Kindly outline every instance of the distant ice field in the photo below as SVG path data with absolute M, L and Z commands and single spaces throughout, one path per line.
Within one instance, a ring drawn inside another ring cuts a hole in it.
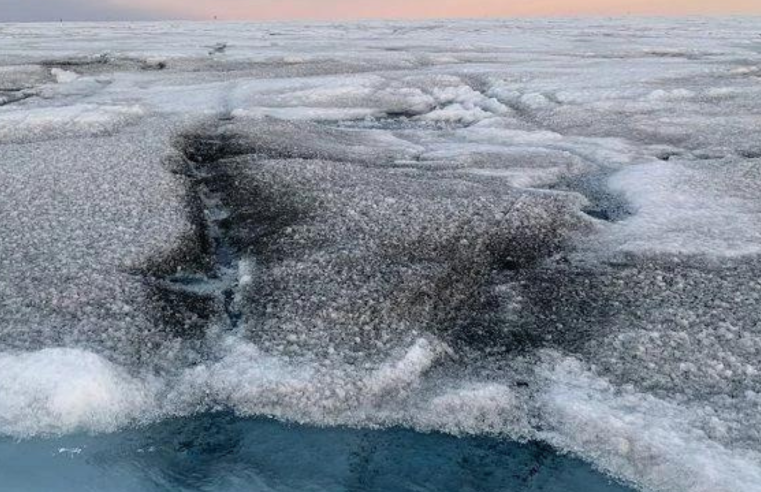
M 348 24 L 157 23 L 0 24 L 0 457 L 0 473 L 18 490 L 48 490 L 56 474 L 116 490 L 291 490 L 446 490 L 445 476 L 461 490 L 638 490 L 654 492 L 761 492 L 761 18 L 383 22 Z M 2 462 L 47 469 L 31 483 Z M 327 460 L 321 466 L 294 439 Z M 288 472 L 290 461 L 304 462 L 305 470 Z M 271 455 L 280 445 L 294 457 Z

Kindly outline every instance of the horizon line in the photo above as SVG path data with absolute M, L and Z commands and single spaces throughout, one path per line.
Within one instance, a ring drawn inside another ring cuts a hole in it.
M 153 19 L 71 19 L 49 20 L 25 20 L 7 21 L 0 19 L 0 25 L 17 24 L 48 24 L 101 23 L 106 24 L 178 22 L 201 23 L 249 23 L 253 24 L 276 23 L 352 23 L 375 22 L 424 22 L 447 21 L 486 21 L 531 20 L 566 20 L 589 19 L 613 20 L 631 18 L 649 19 L 726 18 L 744 17 L 749 19 L 761 18 L 761 12 L 755 13 L 728 12 L 730 13 L 651 13 L 592 14 L 588 13 L 570 14 L 546 14 L 536 15 L 528 14 L 508 16 L 491 16 L 487 15 L 469 17 L 465 16 L 455 17 L 352 17 L 329 19 L 314 17 L 251 19 L 221 19 L 214 16 L 207 18 L 192 18 L 172 17 Z

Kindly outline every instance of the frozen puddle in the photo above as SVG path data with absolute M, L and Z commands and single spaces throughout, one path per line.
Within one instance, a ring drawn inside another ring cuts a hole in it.
M 269 420 L 242 420 L 222 414 L 169 421 L 142 429 L 101 436 L 74 435 L 62 438 L 19 442 L 0 440 L 0 475 L 7 490 L 22 492 L 109 490 L 113 492 L 194 491 L 224 492 L 245 491 L 385 492 L 469 490 L 487 492 L 515 491 L 624 492 L 633 490 L 616 484 L 579 460 L 558 455 L 546 446 L 535 444 L 522 445 L 489 438 L 456 438 L 436 433 L 422 434 L 398 429 L 382 430 L 328 429 L 285 425 Z
M 714 19 L 481 21 L 343 24 L 139 24 L 3 25 L 0 48 L 0 488 L 24 490 L 469 490 L 622 491 L 625 483 L 642 492 L 761 492 L 761 160 L 757 138 L 761 131 L 761 52 L 757 21 Z

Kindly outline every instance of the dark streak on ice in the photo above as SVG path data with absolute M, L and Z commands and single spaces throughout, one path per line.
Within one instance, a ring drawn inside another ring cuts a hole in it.
M 568 226 L 564 225 L 572 216 L 561 198 L 519 191 L 473 178 L 453 180 L 431 171 L 395 169 L 393 152 L 386 150 L 367 155 L 359 149 L 356 132 L 317 125 L 301 125 L 268 120 L 246 127 L 246 134 L 236 133 L 236 123 L 226 116 L 214 123 L 182 133 L 174 141 L 182 157 L 172 162 L 173 169 L 187 180 L 188 205 L 198 232 L 186 247 L 198 253 L 176 252 L 173 260 L 158 261 L 149 280 L 156 293 L 158 313 L 183 338 L 199 338 L 213 322 L 233 330 L 245 321 L 248 332 L 260 343 L 277 345 L 288 333 L 285 328 L 270 328 L 296 322 L 298 336 L 307 336 L 303 353 L 320 353 L 326 343 L 345 347 L 349 360 L 366 357 L 368 349 L 388 336 L 402 342 L 411 332 L 429 332 L 468 352 L 497 349 L 503 353 L 532 349 L 543 342 L 536 332 L 506 321 L 501 306 L 510 301 L 494 290 L 507 277 L 531 270 L 562 249 Z M 256 260 L 258 277 L 246 292 L 238 292 L 238 263 L 242 256 Z M 303 243 L 293 242 L 287 231 L 298 224 L 317 235 Z M 468 204 L 466 189 L 482 190 L 493 198 L 482 205 Z M 525 224 L 537 206 L 551 217 L 542 223 Z M 319 321 L 327 308 L 337 310 L 340 317 L 330 322 Z M 363 222 L 352 225 L 351 213 L 368 214 Z M 463 222 L 458 228 L 437 230 L 448 221 Z M 408 199 L 420 212 L 408 216 Z M 362 291 L 345 298 L 342 289 Z M 312 263 L 312 257 L 325 258 L 322 266 Z M 323 333 L 320 323 L 337 325 Z M 339 250 L 330 245 L 338 239 L 344 241 Z M 383 207 L 366 208 L 374 201 Z M 489 218 L 499 212 L 505 219 Z M 324 201 L 330 195 L 339 201 Z
M 224 223 L 229 214 L 220 200 L 226 178 L 224 166 L 219 165 L 218 161 L 226 156 L 229 149 L 228 142 L 223 136 L 217 137 L 210 134 L 189 132 L 178 137 L 175 143 L 181 154 L 167 160 L 168 167 L 174 172 L 184 177 L 186 184 L 186 207 L 195 231 L 194 235 L 167 258 L 159 258 L 145 268 L 147 282 L 153 293 L 159 318 L 183 338 L 202 338 L 211 323 L 217 323 L 228 329 L 235 329 L 241 316 L 234 304 L 237 275 L 238 253 L 230 243 Z

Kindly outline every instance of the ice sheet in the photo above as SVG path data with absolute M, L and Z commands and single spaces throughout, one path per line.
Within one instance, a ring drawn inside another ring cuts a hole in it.
M 761 237 L 761 45 L 757 18 L 481 21 L 339 24 L 158 23 L 0 25 L 0 434 L 17 438 L 110 431 L 200 412 L 226 411 L 319 425 L 400 426 L 421 430 L 546 442 L 648 492 L 752 492 L 761 489 L 760 373 Z

